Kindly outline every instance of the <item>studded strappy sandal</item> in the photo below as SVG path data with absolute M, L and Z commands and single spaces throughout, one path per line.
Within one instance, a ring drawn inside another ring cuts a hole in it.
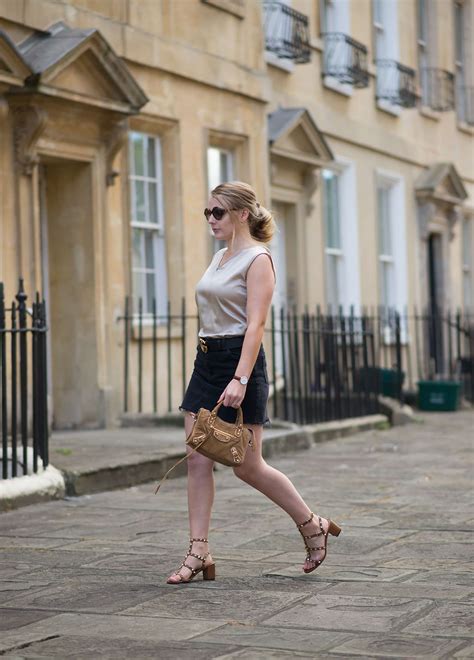
M 327 532 L 324 532 L 321 516 L 317 516 L 319 524 L 320 531 L 311 535 L 305 535 L 302 528 L 310 523 L 314 517 L 313 511 L 310 518 L 302 523 L 296 525 L 298 529 L 303 537 L 307 553 L 306 560 L 314 564 L 311 568 L 303 568 L 304 573 L 310 573 L 320 566 L 326 557 L 327 553 L 327 543 L 328 535 L 339 536 L 341 529 L 336 523 L 328 519 L 329 526 Z M 322 535 L 324 539 L 324 545 L 317 547 L 312 547 L 308 546 L 307 539 L 311 539 Z M 318 560 L 311 558 L 311 553 L 318 550 L 325 550 L 322 559 Z
M 211 553 L 208 552 L 204 555 L 198 555 L 192 552 L 192 547 L 194 542 L 203 542 L 208 543 L 208 539 L 202 538 L 191 538 L 188 552 L 183 561 L 179 569 L 168 578 L 167 583 L 170 584 L 181 584 L 190 582 L 195 576 L 201 572 L 203 573 L 203 580 L 215 580 L 215 564 L 214 562 L 205 566 L 205 562 Z M 199 560 L 202 562 L 201 567 L 195 568 L 186 563 L 187 558 L 191 556 Z M 184 567 L 191 571 L 191 575 L 186 580 L 179 571 Z M 180 577 L 179 581 L 171 580 L 170 578 L 176 575 Z

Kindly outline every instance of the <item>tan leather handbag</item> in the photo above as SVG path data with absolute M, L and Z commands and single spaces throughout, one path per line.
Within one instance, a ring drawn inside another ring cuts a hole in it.
M 186 439 L 186 443 L 192 450 L 170 468 L 156 487 L 155 494 L 157 493 L 161 485 L 175 467 L 188 458 L 190 454 L 196 451 L 211 459 L 224 465 L 235 467 L 241 464 L 244 460 L 248 445 L 254 450 L 253 437 L 253 431 L 243 426 L 243 413 L 241 407 L 239 406 L 235 423 L 226 422 L 216 415 L 223 402 L 221 401 L 210 411 L 205 408 L 200 408 L 197 415 L 190 434 Z

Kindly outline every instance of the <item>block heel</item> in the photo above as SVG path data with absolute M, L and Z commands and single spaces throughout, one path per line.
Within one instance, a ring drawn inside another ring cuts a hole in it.
M 188 552 L 179 569 L 168 578 L 167 583 L 170 584 L 177 584 L 188 583 L 197 575 L 202 572 L 203 576 L 203 580 L 215 580 L 215 564 L 214 562 L 206 566 L 205 563 L 211 553 L 208 552 L 204 555 L 199 555 L 193 552 L 193 543 L 195 542 L 208 543 L 208 539 L 202 538 L 191 538 Z M 189 557 L 193 557 L 201 561 L 201 567 L 195 568 L 185 562 Z M 185 567 L 190 573 L 188 578 L 183 577 L 181 570 Z M 170 579 L 174 576 L 178 576 L 179 580 Z
M 332 535 L 338 537 L 342 530 L 334 521 L 329 520 L 329 524 L 328 533 Z

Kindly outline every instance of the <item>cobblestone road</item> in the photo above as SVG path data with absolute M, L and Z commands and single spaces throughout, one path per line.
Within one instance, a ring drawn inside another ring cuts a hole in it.
M 158 496 L 153 496 L 153 484 L 63 501 L 51 502 L 0 515 L 0 656 L 11 658 L 231 658 L 266 659 L 288 657 L 473 658 L 471 606 L 472 584 L 469 561 L 472 557 L 472 465 L 473 413 L 466 411 L 453 414 L 424 414 L 424 422 L 385 431 L 372 431 L 322 444 L 315 448 L 270 461 L 288 474 L 313 508 L 343 525 L 343 535 L 329 539 L 328 560 L 310 576 L 300 572 L 305 550 L 295 526 L 283 512 L 223 468 L 216 473 L 217 495 L 211 533 L 212 549 L 217 566 L 217 580 L 176 587 L 164 585 L 166 576 L 180 563 L 188 543 L 185 479 L 168 480 Z

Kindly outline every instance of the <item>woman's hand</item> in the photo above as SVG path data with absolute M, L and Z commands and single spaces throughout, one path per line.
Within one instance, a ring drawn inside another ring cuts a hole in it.
M 238 408 L 241 404 L 245 396 L 247 386 L 241 384 L 238 380 L 232 379 L 223 392 L 220 397 L 217 403 L 223 400 L 223 405 Z

